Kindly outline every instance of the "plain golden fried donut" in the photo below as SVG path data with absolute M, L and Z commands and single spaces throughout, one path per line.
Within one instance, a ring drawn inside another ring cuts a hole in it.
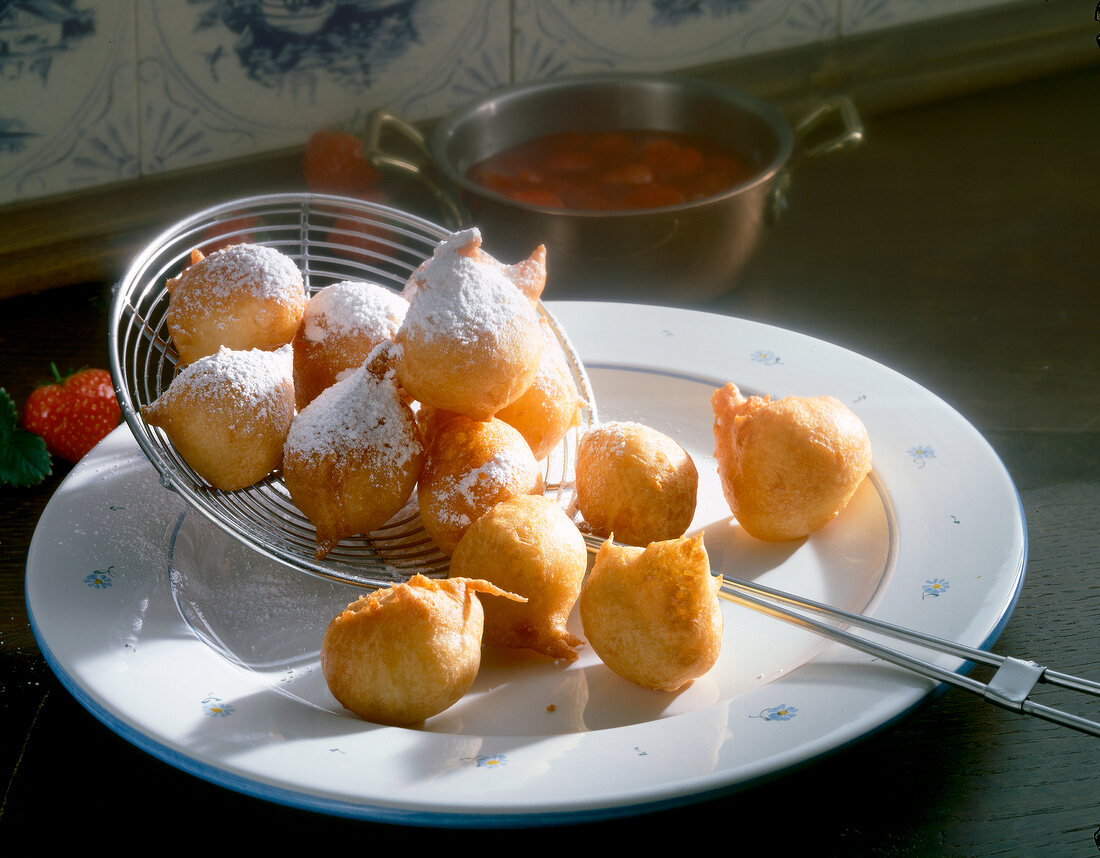
M 702 535 L 652 543 L 643 549 L 606 542 L 600 547 L 579 599 L 579 610 L 585 637 L 604 663 L 616 674 L 647 689 L 676 691 L 710 670 L 720 654 L 724 622 L 718 599 L 720 581 L 712 575 Z
M 548 320 L 539 319 L 543 339 L 542 354 L 538 371 L 531 385 L 518 399 L 501 409 L 495 416 L 519 430 L 531 447 L 536 459 L 542 460 L 557 446 L 568 431 L 578 424 L 584 402 L 577 390 L 572 372 L 563 349 Z
M 553 499 L 542 495 L 519 495 L 497 503 L 473 523 L 459 541 L 451 558 L 450 575 L 467 578 L 474 573 L 508 591 L 526 597 L 526 602 L 486 600 L 484 642 L 490 645 L 530 649 L 555 659 L 574 661 L 577 656 L 575 649 L 583 642 L 567 630 L 566 624 L 580 591 L 587 567 L 587 549 L 583 538 L 573 522 Z
M 396 726 L 414 725 L 452 706 L 471 687 L 480 667 L 484 613 L 476 592 L 515 598 L 481 580 L 451 579 L 436 581 L 417 574 L 407 582 L 374 592 L 352 603 L 329 623 L 322 640 L 321 667 L 329 689 L 339 703 L 367 721 Z
M 713 393 L 715 454 L 724 495 L 736 520 L 751 536 L 774 541 L 802 538 L 826 525 L 846 506 L 871 468 L 871 445 L 866 428 L 852 411 L 830 396 L 788 397 L 774 401 L 767 397 L 744 397 L 735 385 L 728 384 Z
M 590 430 L 579 441 L 576 465 L 576 500 L 583 518 L 596 534 L 634 545 L 644 546 L 650 542 L 675 538 L 683 535 L 692 522 L 697 502 L 698 472 L 689 454 L 668 436 L 643 424 L 632 422 L 610 422 Z

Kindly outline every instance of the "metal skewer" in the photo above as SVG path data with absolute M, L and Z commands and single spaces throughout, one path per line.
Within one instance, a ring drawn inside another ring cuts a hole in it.
M 1030 715 L 1095 736 L 1100 736 L 1100 723 L 1038 703 L 1029 698 L 1036 684 L 1044 683 L 1100 697 L 1100 683 L 1050 670 L 1033 662 L 997 654 L 828 606 L 758 584 L 723 575 L 721 597 L 779 618 L 928 678 L 966 690 L 998 706 L 1018 713 Z M 806 614 L 815 614 L 855 627 L 995 668 L 996 672 L 987 684 L 891 648 Z

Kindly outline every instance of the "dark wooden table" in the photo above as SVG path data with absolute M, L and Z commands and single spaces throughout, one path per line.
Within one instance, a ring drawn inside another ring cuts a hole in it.
M 1100 341 L 1096 315 L 1100 282 L 1100 169 L 1098 163 L 1100 75 L 1095 68 L 932 105 L 868 117 L 865 145 L 806 167 L 795 176 L 789 210 L 737 289 L 705 309 L 788 327 L 851 348 L 906 374 L 953 405 L 985 435 L 1007 466 L 1021 497 L 1029 534 L 1027 574 L 1018 606 L 994 649 L 1100 679 Z M 1094 856 L 1100 820 L 1100 740 L 991 706 L 959 691 L 942 694 L 896 725 L 806 768 L 736 794 L 639 818 L 537 832 L 551 850 L 580 848 L 594 834 L 627 845 L 669 831 L 689 848 L 764 849 L 773 854 L 827 856 Z M 166 836 L 242 831 L 257 843 L 296 832 L 323 838 L 359 833 L 395 845 L 501 844 L 483 832 L 399 828 L 332 818 L 264 803 L 200 781 L 130 746 L 85 712 L 51 675 L 29 630 L 22 590 L 26 553 L 36 520 L 68 468 L 60 467 L 43 485 L 28 489 L 0 488 L 0 755 L 3 791 L 0 824 L 44 834 L 80 829 L 86 842 L 117 840 L 152 823 Z M 87 284 L 9 299 L 0 305 L 0 382 L 20 402 L 53 360 L 62 366 L 106 363 L 107 284 Z M 537 840 L 518 831 L 508 835 L 527 848 Z M 708 845 L 699 833 L 728 838 Z M 1100 717 L 1095 703 L 1081 713 Z

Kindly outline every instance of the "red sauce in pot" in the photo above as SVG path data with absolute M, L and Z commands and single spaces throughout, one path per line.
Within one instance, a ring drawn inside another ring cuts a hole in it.
M 696 135 L 656 130 L 626 130 L 610 132 L 564 132 L 539 137 L 491 156 L 468 170 L 467 179 L 515 201 L 551 208 L 590 211 L 639 210 L 692 202 L 724 192 L 751 177 L 756 171 L 745 157 Z

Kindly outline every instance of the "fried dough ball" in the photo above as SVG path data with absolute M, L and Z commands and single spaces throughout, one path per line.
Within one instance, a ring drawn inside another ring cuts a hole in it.
M 284 443 L 294 417 L 294 400 L 291 351 L 288 345 L 276 351 L 221 349 L 186 366 L 155 402 L 141 408 L 142 416 L 149 425 L 160 427 L 189 466 L 213 487 L 228 491 L 247 487 L 264 478 L 282 462 Z
M 631 422 L 612 422 L 587 431 L 578 445 L 576 467 L 576 497 L 578 509 L 594 533 L 633 545 L 643 546 L 651 542 L 683 536 L 693 519 L 697 501 L 698 473 L 693 460 L 683 447 L 664 434 L 643 424 Z
M 289 257 L 270 247 L 251 244 L 234 244 L 205 256 L 198 250 L 192 251 L 190 265 L 178 277 L 167 280 L 166 286 L 169 296 L 166 323 L 181 364 L 188 364 L 225 346 L 235 350 L 262 349 L 272 350 L 291 342 L 303 316 L 307 299 L 301 273 Z
M 576 648 L 584 643 L 566 629 L 566 623 L 579 594 L 587 566 L 587 552 L 584 540 L 576 526 L 555 501 L 543 495 L 521 495 L 501 501 L 475 521 L 460 539 L 451 558 L 450 574 L 459 578 L 476 574 L 509 591 L 526 597 L 526 603 L 490 599 L 484 604 L 485 615 L 484 644 L 533 650 L 556 660 L 574 661 L 577 657 Z
M 495 416 L 518 429 L 530 445 L 537 460 L 542 460 L 555 448 L 570 429 L 577 425 L 584 402 L 578 392 L 565 354 L 549 322 L 540 318 L 540 329 L 543 338 L 542 355 L 538 371 L 531 385 L 518 399 L 501 409 Z
M 529 447 L 517 430 L 500 420 L 475 421 L 460 415 L 447 421 L 436 429 L 424 463 L 417 491 L 422 524 L 439 549 L 449 557 L 468 527 L 495 504 L 518 494 L 541 494 L 544 488 L 542 473 Z
M 516 598 L 485 581 L 453 578 L 439 581 L 415 574 L 408 582 L 373 592 L 352 603 L 329 623 L 321 643 L 321 668 L 332 695 L 345 707 L 366 721 L 397 726 L 414 725 L 450 707 L 467 691 L 475 679 L 480 666 L 484 610 L 475 593 Z
M 311 296 L 307 303 L 301 323 L 293 339 L 294 361 L 294 378 L 297 406 L 300 411 L 322 391 L 361 365 L 378 345 L 386 341 L 392 341 L 408 309 L 408 302 L 397 293 L 378 284 L 359 281 L 342 281 L 328 285 Z
M 395 338 L 402 348 L 397 364 L 397 380 L 415 400 L 479 420 L 486 419 L 520 396 L 528 388 L 538 372 L 542 343 L 535 306 L 507 278 L 498 266 L 480 258 L 480 232 L 469 228 L 442 242 L 417 276 L 407 315 Z
M 750 535 L 766 540 L 776 541 L 802 538 L 827 524 L 846 506 L 871 468 L 871 446 L 866 428 L 852 411 L 831 396 L 789 397 L 774 401 L 767 397 L 744 397 L 732 382 L 713 393 L 715 454 L 724 495 L 735 518 Z
M 284 482 L 293 502 L 316 527 L 317 559 L 325 557 L 341 539 L 378 529 L 402 509 L 412 495 L 423 461 L 423 449 L 411 409 L 401 398 L 389 366 L 388 351 L 393 344 L 381 344 L 359 370 L 322 392 L 295 419 L 286 440 L 283 467 Z
M 652 543 L 645 548 L 604 543 L 599 550 L 578 602 L 585 637 L 603 662 L 619 676 L 649 689 L 674 691 L 684 687 L 712 668 L 720 653 L 723 629 L 723 618 L 718 599 L 720 580 L 711 574 L 702 535 Z
M 544 318 L 539 320 L 544 336 L 543 348 L 539 371 L 528 390 L 515 401 L 498 412 L 495 417 L 516 428 L 527 441 L 537 461 L 542 460 L 557 446 L 568 431 L 578 424 L 584 401 L 578 393 L 565 354 L 550 325 Z M 436 427 L 457 415 L 453 412 L 421 404 L 417 413 L 418 420 L 425 443 L 429 443 Z

